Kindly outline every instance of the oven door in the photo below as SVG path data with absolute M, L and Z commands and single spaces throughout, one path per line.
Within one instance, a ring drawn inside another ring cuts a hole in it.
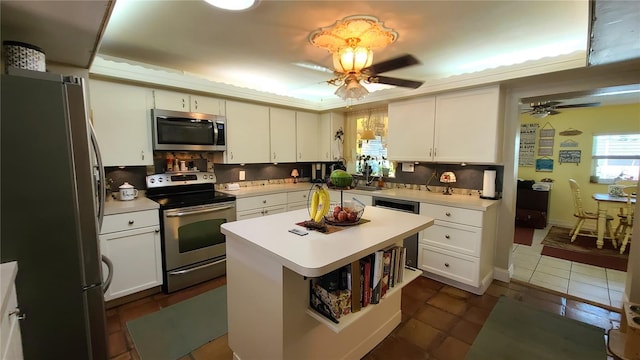
M 165 271 L 168 271 L 214 258 L 225 257 L 225 237 L 220 228 L 223 223 L 235 221 L 236 217 L 235 202 L 228 202 L 164 210 L 163 215 L 164 231 Z

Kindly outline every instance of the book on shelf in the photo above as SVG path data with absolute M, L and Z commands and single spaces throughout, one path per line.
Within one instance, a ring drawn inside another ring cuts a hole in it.
M 389 288 L 391 267 L 391 249 L 383 250 L 382 259 L 382 268 L 381 285 L 380 298 L 384 297 Z
M 406 248 L 402 247 L 400 253 L 399 264 L 398 279 L 397 279 L 400 284 L 403 280 L 403 276 L 406 263 Z
M 370 304 L 376 304 L 380 302 L 381 296 L 382 286 L 383 264 L 383 257 L 384 251 L 380 250 L 374 252 L 373 268 L 372 273 L 372 291 Z
M 366 307 L 370 303 L 371 297 L 371 281 L 372 283 L 371 274 L 372 264 L 370 256 L 367 256 L 360 260 L 363 265 L 363 300 L 362 307 Z
M 396 266 L 397 264 L 397 246 L 393 246 L 391 250 L 391 268 L 389 282 L 389 287 L 393 287 L 395 286 L 395 282 L 397 270 Z
M 361 307 L 361 284 L 360 261 L 358 260 L 351 263 L 350 267 L 351 293 L 351 311 L 356 312 L 360 311 Z

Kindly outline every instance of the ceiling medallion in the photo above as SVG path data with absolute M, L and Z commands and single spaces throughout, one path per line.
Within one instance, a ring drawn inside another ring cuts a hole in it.
M 309 36 L 309 40 L 312 45 L 325 49 L 332 53 L 335 77 L 327 82 L 340 88 L 334 93 L 343 99 L 361 99 L 368 94 L 368 90 L 361 84 L 359 80 L 367 80 L 370 76 L 365 76 L 360 72 L 371 65 L 373 61 L 373 49 L 382 48 L 396 41 L 398 33 L 391 29 L 384 27 L 383 23 L 373 16 L 355 15 L 336 21 L 333 25 L 315 30 Z

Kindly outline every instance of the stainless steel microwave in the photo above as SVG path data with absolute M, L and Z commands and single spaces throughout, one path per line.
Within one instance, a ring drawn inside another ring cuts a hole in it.
M 153 146 L 154 150 L 177 151 L 226 151 L 226 120 L 224 116 L 206 114 L 189 112 L 183 112 L 155 109 L 151 109 L 152 118 Z

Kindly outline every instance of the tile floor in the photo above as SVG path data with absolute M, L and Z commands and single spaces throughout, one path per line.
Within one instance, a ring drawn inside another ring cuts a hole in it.
M 513 282 L 509 284 L 495 281 L 482 296 L 475 295 L 424 277 L 420 277 L 403 288 L 402 297 L 402 322 L 387 338 L 363 358 L 364 360 L 391 359 L 419 359 L 452 360 L 463 359 L 500 296 L 504 295 L 533 305 L 545 310 L 600 327 L 606 330 L 620 327 L 621 315 L 617 312 L 613 311 L 527 285 Z M 157 311 L 162 308 L 227 283 L 226 278 L 222 277 L 170 295 L 158 294 L 113 308 L 107 311 L 109 338 L 109 360 L 140 359 L 126 329 L 126 321 Z M 178 360 L 203 360 L 232 359 L 232 353 L 227 344 L 227 337 L 223 336 L 204 345 Z M 606 337 L 603 330 L 603 343 Z
M 551 224 L 546 229 L 535 229 L 532 246 L 513 244 L 512 262 L 515 268 L 512 279 L 580 298 L 588 302 L 607 307 L 618 308 L 622 307 L 623 296 L 626 278 L 626 272 L 598 267 L 541 255 L 543 246 L 541 243 L 548 232 Z

